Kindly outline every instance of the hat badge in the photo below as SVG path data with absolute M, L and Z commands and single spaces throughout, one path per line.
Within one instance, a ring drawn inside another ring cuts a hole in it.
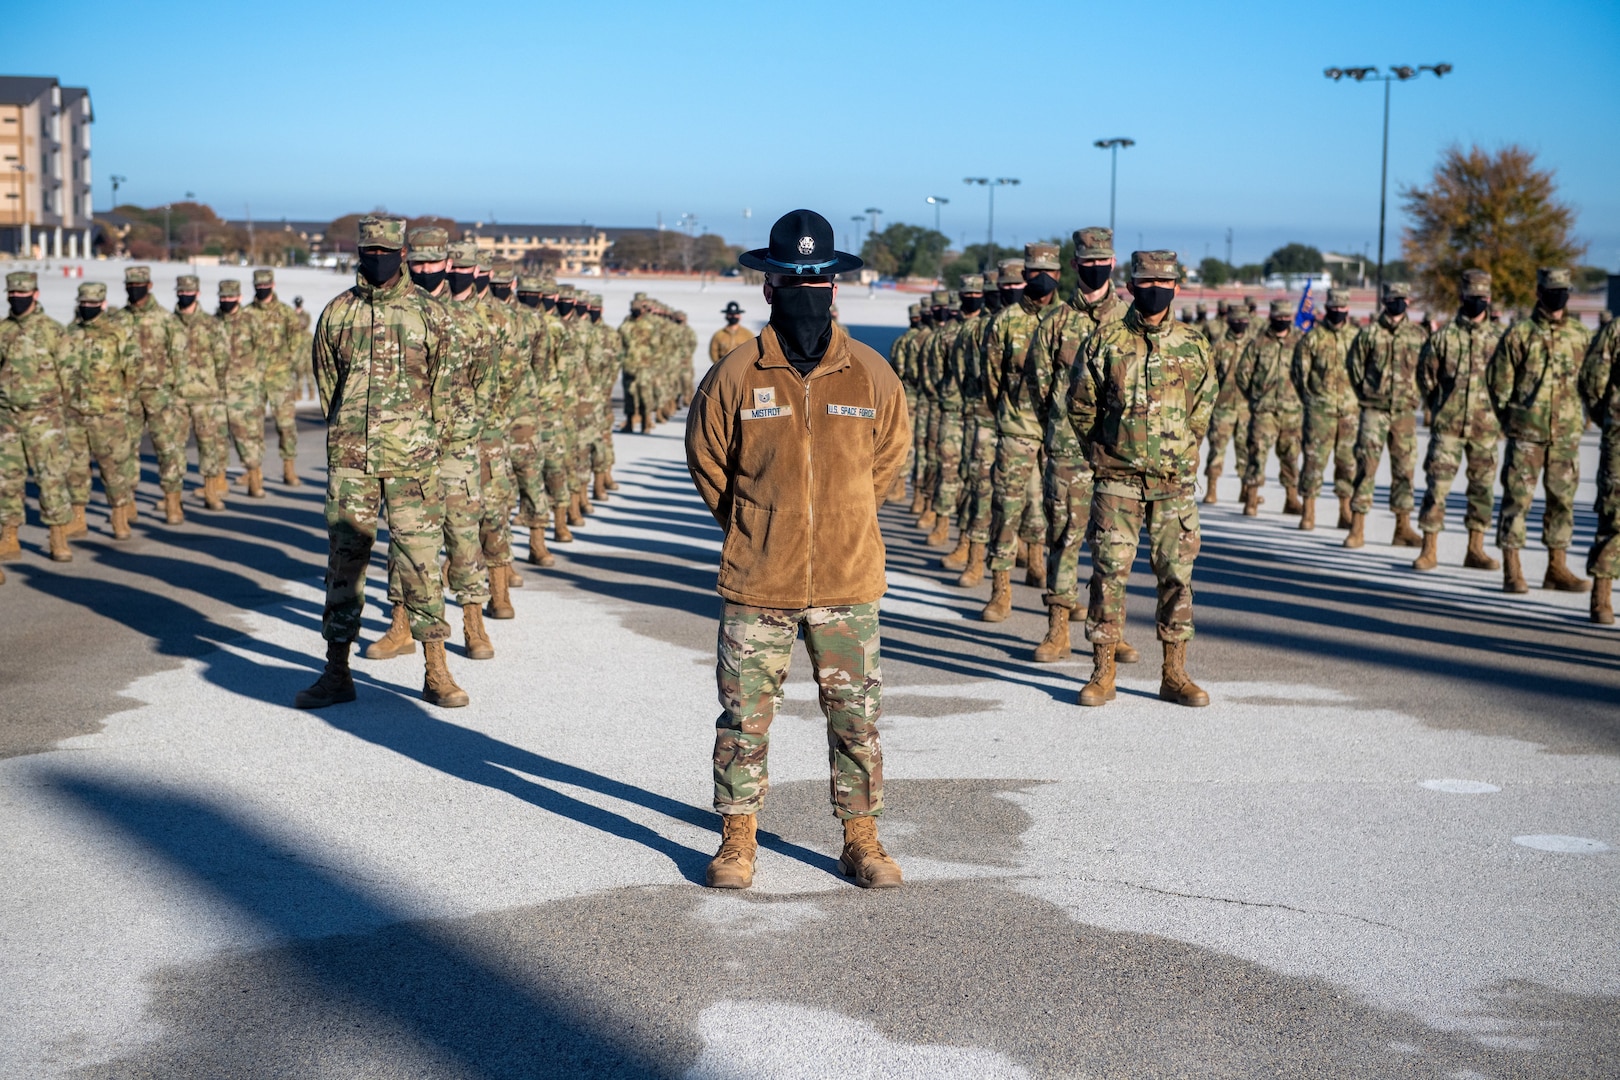
M 812 237 L 808 236 L 804 236 L 799 239 L 797 247 L 799 254 L 806 256 L 813 254 L 815 249 L 815 243 Z

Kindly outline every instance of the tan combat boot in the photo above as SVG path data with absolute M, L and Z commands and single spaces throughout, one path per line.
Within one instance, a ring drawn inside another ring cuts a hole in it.
M 116 542 L 130 539 L 131 533 L 129 524 L 131 508 L 135 505 L 131 502 L 110 508 L 109 515 L 113 538 Z
M 1437 567 L 1437 547 L 1438 533 L 1432 532 L 1424 532 L 1422 538 L 1422 549 L 1419 555 L 1412 564 L 1413 569 L 1419 571 L 1431 571 Z
M 620 486 L 614 479 L 611 473 L 611 469 L 603 471 L 604 484 L 607 492 L 615 492 L 620 490 Z
M 1116 698 L 1115 679 L 1115 644 L 1093 644 L 1094 667 L 1090 678 L 1079 694 L 1078 702 L 1081 706 L 1092 707 L 1101 706 Z
M 357 697 L 349 665 L 350 641 L 328 641 L 327 646 L 327 658 L 324 671 L 314 684 L 299 692 L 295 699 L 295 707 L 302 709 L 320 709 L 337 703 L 352 702 Z
M 1576 593 L 1586 593 L 1591 587 L 1591 580 L 1581 577 L 1569 570 L 1566 563 L 1566 550 L 1561 548 L 1549 548 L 1549 560 L 1543 583 L 1544 589 Z
M 424 656 L 424 682 L 422 697 L 425 702 L 444 708 L 464 707 L 469 704 L 469 696 L 454 681 L 447 667 L 445 643 L 441 641 L 423 642 Z
M 416 645 L 411 635 L 406 607 L 402 604 L 394 604 L 391 612 L 389 629 L 384 636 L 367 647 L 364 653 L 365 658 L 378 660 L 389 659 L 416 652 Z
M 902 875 L 899 865 L 886 852 L 878 838 L 876 817 L 860 816 L 843 820 L 844 844 L 839 863 L 840 870 L 862 888 L 894 888 L 902 885 Z
M 6 581 L 6 576 L 2 570 L 0 570 L 0 585 L 3 585 Z
M 229 487 L 226 477 L 223 473 L 210 478 L 212 486 L 212 498 L 205 489 L 205 504 L 209 510 L 220 511 L 224 510 L 229 492 Z
M 138 521 L 138 503 L 133 491 L 129 502 L 125 503 L 123 507 L 123 521 L 126 526 L 132 526 Z
M 1214 505 L 1218 503 L 1217 490 L 1217 483 L 1223 471 L 1217 467 L 1212 467 L 1207 471 L 1206 492 L 1202 502 L 1207 505 Z
M 1419 547 L 1422 543 L 1422 536 L 1413 529 L 1410 523 L 1410 511 L 1396 511 L 1396 523 L 1391 542 L 1394 547 Z
M 1508 593 L 1521 594 L 1528 592 L 1528 585 L 1522 573 L 1519 549 L 1503 548 L 1503 568 L 1504 580 L 1503 591 Z
M 593 478 L 592 499 L 597 502 L 605 502 L 609 500 L 606 484 L 606 473 L 601 471 L 596 471 Z
M 1300 522 L 1297 528 L 1301 531 L 1314 531 L 1315 527 L 1316 507 L 1316 498 L 1306 498 L 1303 502 L 1300 514 Z
M 970 541 L 966 565 L 955 583 L 958 587 L 969 588 L 974 587 L 982 582 L 986 564 L 986 544 Z
M 530 529 L 530 540 L 527 560 L 530 564 L 548 568 L 555 565 L 555 557 L 546 549 L 543 525 Z
M 1029 549 L 1027 544 L 1021 537 L 1016 543 L 1014 564 L 1015 568 L 1023 568 L 1027 565 Z
M 965 532 L 959 536 L 959 543 L 955 549 L 941 558 L 940 564 L 943 569 L 960 572 L 967 567 L 970 548 L 970 544 Z
M 1209 695 L 1190 679 L 1185 670 L 1187 642 L 1165 642 L 1163 665 L 1159 697 L 1163 700 L 1190 707 L 1207 706 L 1210 702 Z
M 72 504 L 72 517 L 67 529 L 66 535 L 70 539 L 88 535 L 88 527 L 86 519 L 86 508 L 84 504 Z
M 1141 653 L 1122 637 L 1120 641 L 1115 645 L 1114 658 L 1116 664 L 1134 664 L 1139 662 L 1141 658 Z
M 1611 625 L 1615 622 L 1612 601 L 1612 578 L 1594 577 L 1590 608 L 1590 621 L 1602 625 Z
M 589 485 L 580 488 L 576 494 L 578 506 L 582 516 L 594 515 L 597 511 L 590 497 Z
M 495 652 L 484 627 L 480 605 L 476 603 L 462 605 L 464 624 L 464 636 L 467 658 L 473 660 L 482 660 L 493 659 Z
M 1049 604 L 1049 625 L 1046 637 L 1033 652 L 1032 660 L 1039 663 L 1054 663 L 1068 658 L 1072 653 L 1071 638 L 1071 609 L 1061 604 Z
M 488 567 L 488 573 L 490 584 L 490 596 L 487 609 L 488 617 L 499 620 L 506 620 L 515 618 L 515 610 L 511 604 L 509 594 L 509 584 L 506 565 Z
M 708 865 L 706 872 L 707 887 L 721 889 L 745 889 L 751 887 L 757 853 L 757 816 L 751 813 L 722 815 L 722 841 L 717 853 Z
M 291 459 L 284 459 L 283 464 L 283 481 L 286 486 L 293 487 L 301 486 L 301 481 L 297 474 L 296 467 L 296 462 Z
M 1365 520 L 1366 514 L 1358 512 L 1352 512 L 1348 535 L 1343 542 L 1343 548 L 1360 548 L 1364 546 Z
M 1044 544 L 1037 543 L 1029 545 L 1026 560 L 1026 573 L 1025 584 L 1037 588 L 1045 588 L 1047 574 L 1045 548 Z
M 1257 486 L 1245 484 L 1242 489 L 1243 516 L 1257 516 L 1259 503 L 1259 492 Z
M 1465 568 L 1493 571 L 1500 569 L 1500 563 L 1495 559 L 1489 556 L 1484 549 L 1484 534 L 1482 530 L 1473 529 L 1469 531 L 1469 541 L 1463 564 Z
M 924 511 L 926 503 L 926 497 L 920 485 L 916 485 L 910 511 L 914 515 L 920 516 Z
M 1303 505 L 1296 488 L 1285 488 L 1285 504 L 1283 510 L 1283 514 L 1297 515 L 1302 513 Z
M 254 466 L 247 469 L 246 479 L 247 485 L 247 494 L 254 498 L 265 498 L 266 494 L 263 485 L 263 475 L 261 466 Z
M 938 515 L 933 528 L 925 540 L 926 547 L 941 548 L 949 544 L 950 519 L 944 515 Z
M 50 558 L 57 562 L 70 562 L 74 559 L 66 535 L 67 525 L 50 525 L 48 529 L 48 546 Z
M 915 523 L 915 527 L 920 531 L 925 532 L 930 532 L 933 528 L 937 520 L 938 516 L 934 510 L 930 508 L 923 512 Z
M 981 621 L 996 623 L 1003 621 L 1010 615 L 1012 600 L 1010 588 L 1010 571 L 992 571 L 992 596 L 980 614 Z
M 1351 527 L 1353 515 L 1350 505 L 1350 497 L 1346 496 L 1338 496 L 1339 515 L 1336 528 L 1347 529 Z
M 21 559 L 22 555 L 18 534 L 18 525 L 5 525 L 0 527 L 0 561 L 15 561 Z
M 569 502 L 566 511 L 567 524 L 572 527 L 580 527 L 583 523 L 583 515 L 580 503 L 579 493 L 574 491 L 570 493 Z
M 164 500 L 165 522 L 169 525 L 176 525 L 183 524 L 185 520 L 181 500 L 181 492 L 164 492 Z
M 553 514 L 554 533 L 553 538 L 555 543 L 572 543 L 574 538 L 569 527 L 566 508 L 562 504 L 558 504 L 554 507 Z
M 515 563 L 507 563 L 505 566 L 505 572 L 507 587 L 510 590 L 522 589 L 525 583 L 519 574 Z

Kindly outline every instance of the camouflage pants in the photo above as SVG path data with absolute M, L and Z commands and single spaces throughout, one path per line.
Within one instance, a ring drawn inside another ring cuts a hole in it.
M 914 435 L 908 450 L 906 461 L 901 475 L 903 478 L 912 476 L 916 454 L 917 441 Z M 908 412 L 908 416 L 915 418 L 917 414 L 917 393 L 914 387 L 906 385 L 904 389 Z
M 175 406 L 179 417 L 182 445 L 194 431 L 197 444 L 199 472 L 204 476 L 224 475 L 228 460 L 227 421 L 224 403 L 217 399 L 191 400 L 179 399 Z
M 1060 458 L 1048 455 L 1044 472 L 1045 511 L 1047 519 L 1047 588 L 1042 601 L 1047 607 L 1062 606 L 1072 610 L 1078 606 L 1079 596 L 1078 561 L 1088 531 L 1094 483 L 1093 469 L 1084 457 Z
M 549 497 L 549 504 L 565 506 L 571 499 L 565 450 L 569 438 L 565 430 L 542 426 L 535 441 L 546 493 Z M 537 516 L 542 516 L 550 509 L 548 505 L 537 502 L 534 511 Z
M 939 469 L 932 506 L 937 513 L 948 520 L 955 518 L 963 490 L 963 467 L 964 427 L 960 407 L 942 409 L 938 438 Z
M 267 398 L 278 436 L 280 457 L 284 460 L 296 460 L 297 450 L 296 398 L 293 384 L 289 381 L 285 386 L 267 388 Z
M 1597 519 L 1593 544 L 1587 559 L 1588 575 L 1605 578 L 1620 578 L 1620 422 L 1611 420 L 1602 432 L 1597 477 L 1597 496 L 1594 508 Z
M 913 440 L 914 456 L 912 474 L 913 483 L 918 492 L 932 490 L 924 487 L 925 481 L 928 475 L 928 432 L 933 404 L 933 399 L 924 394 L 918 394 L 917 410 L 912 414 L 913 424 Z
M 937 489 L 940 473 L 939 439 L 944 413 L 938 399 L 930 399 L 927 424 L 923 446 L 924 472 L 921 489 L 926 494 L 934 493 Z
M 632 421 L 639 417 L 645 420 L 654 416 L 657 407 L 651 378 L 644 372 L 627 370 L 623 372 L 624 401 L 626 410 L 626 419 Z
M 255 393 L 232 395 L 227 399 L 226 408 L 229 431 L 243 467 L 254 468 L 261 467 L 265 440 L 264 407 L 262 397 Z
M 160 487 L 166 494 L 181 492 L 186 468 L 186 443 L 183 414 L 167 392 L 143 390 L 132 400 L 129 423 L 131 444 L 134 450 L 127 461 L 126 467 L 132 489 L 139 479 L 139 448 L 143 430 L 150 434 L 158 464 Z
M 1231 442 L 1235 447 L 1237 459 L 1237 476 L 1246 476 L 1248 459 L 1247 434 L 1249 423 L 1249 409 L 1246 399 L 1230 406 L 1218 406 L 1213 412 L 1208 434 L 1209 446 L 1205 474 L 1216 474 L 1224 469 L 1227 446 Z
M 91 461 L 88 438 L 83 420 L 78 413 L 64 408 L 64 423 L 68 444 L 68 465 L 67 480 L 72 506 L 83 506 L 88 504 L 91 491 Z
M 1010 571 L 1015 566 L 1018 540 L 1039 544 L 1044 543 L 1046 535 L 1040 473 L 1038 467 L 1042 447 L 1039 440 L 1001 434 L 998 440 L 993 476 L 994 508 L 991 527 L 995 540 L 989 556 L 989 567 L 993 572 Z
M 1279 463 L 1279 481 L 1284 490 L 1297 491 L 1299 483 L 1299 465 L 1301 450 L 1301 415 L 1296 413 L 1251 412 L 1247 435 L 1247 461 L 1242 475 L 1244 483 L 1257 486 L 1263 484 L 1270 455 L 1275 447 Z
M 444 619 L 444 597 L 437 563 L 445 514 L 437 470 L 418 477 L 383 477 L 358 474 L 351 470 L 329 469 L 325 516 L 329 537 L 329 559 L 321 634 L 328 641 L 354 641 L 358 637 L 364 603 L 365 576 L 377 534 L 379 514 L 386 507 L 389 532 L 389 568 L 397 571 L 401 600 L 407 612 L 413 638 L 420 641 L 447 641 L 450 631 Z
M 443 499 L 443 549 L 448 562 L 448 585 L 458 605 L 482 604 L 489 599 L 489 579 L 481 542 L 480 527 L 484 514 L 477 443 L 444 449 L 440 466 L 440 488 Z M 389 600 L 396 604 L 403 602 L 404 590 L 397 562 L 389 559 Z
M 1467 531 L 1486 531 L 1492 516 L 1498 444 L 1496 436 L 1485 439 L 1472 439 L 1461 436 L 1432 433 L 1425 460 L 1426 487 L 1418 522 L 1424 533 L 1438 533 L 1444 530 L 1447 497 L 1465 454 L 1467 467 L 1467 507 L 1464 520 Z
M 1498 521 L 1497 546 L 1506 549 L 1521 549 L 1526 545 L 1527 522 L 1538 479 L 1544 483 L 1545 499 L 1542 520 L 1542 541 L 1548 549 L 1568 549 L 1573 529 L 1574 501 L 1579 473 L 1578 455 L 1581 432 L 1578 428 L 1557 438 L 1550 444 L 1531 443 L 1509 438 L 1502 471 L 1503 497 Z
M 879 604 L 803 609 L 770 609 L 726 603 L 718 634 L 716 675 L 722 712 L 717 720 L 713 759 L 715 809 L 723 814 L 758 813 L 769 785 L 767 762 L 770 725 L 779 705 L 795 641 L 801 625 L 827 723 L 831 780 L 831 801 L 839 819 L 882 814 L 882 754 L 878 735 L 882 682 L 879 641 Z
M 616 461 L 616 457 L 613 439 L 613 413 L 609 388 L 603 395 L 595 414 L 597 435 L 593 443 L 593 450 L 598 456 L 598 468 L 602 471 L 611 471 Z
M 512 423 L 508 435 L 508 453 L 518 497 L 518 523 L 533 528 L 541 508 L 548 507 L 538 440 L 537 422 L 529 417 Z
M 478 445 L 482 500 L 480 538 L 485 563 L 490 567 L 507 566 L 511 561 L 511 512 L 517 500 L 517 491 L 504 439 L 482 439 Z
M 1354 512 L 1366 514 L 1372 510 L 1378 469 L 1386 443 L 1390 453 L 1392 479 L 1389 492 L 1389 510 L 1410 513 L 1414 506 L 1413 490 L 1416 450 L 1416 420 L 1412 413 L 1393 414 L 1381 409 L 1363 408 L 1360 413 L 1356 450 L 1357 463 L 1352 506 Z
M 1126 587 L 1144 523 L 1149 533 L 1151 565 L 1157 580 L 1157 636 L 1162 642 L 1187 641 L 1193 637 L 1192 574 L 1201 539 L 1197 506 L 1192 493 L 1153 501 L 1100 491 L 1093 496 L 1088 537 L 1093 563 L 1087 619 L 1087 640 L 1098 644 L 1119 643 L 1124 636 Z
M 71 520 L 72 510 L 68 480 L 70 447 L 62 414 L 59 408 L 19 411 L 0 408 L 0 525 L 21 526 L 25 521 L 24 499 L 27 477 L 32 472 L 38 489 L 41 522 L 46 525 L 65 525 Z
M 114 413 L 81 417 L 81 426 L 85 434 L 88 459 L 93 460 L 100 472 L 109 507 L 125 506 L 133 500 L 134 488 L 127 465 L 129 459 L 136 455 L 129 437 L 129 425 L 126 414 Z M 88 485 L 89 471 L 87 466 L 84 504 L 88 503 Z
M 1305 410 L 1303 425 L 1304 461 L 1300 477 L 1300 493 L 1308 498 L 1315 498 L 1320 490 L 1330 455 L 1334 464 L 1334 492 L 1336 497 L 1347 498 L 1353 494 L 1355 473 L 1355 446 L 1359 417 L 1355 411 L 1340 411 L 1330 407 L 1320 406 Z
M 993 476 L 998 437 L 994 419 L 970 416 L 968 421 L 970 428 L 964 439 L 965 445 L 969 447 L 966 474 L 967 498 L 964 510 L 965 523 L 962 529 L 972 543 L 988 544 L 990 540 L 990 529 L 995 507 Z

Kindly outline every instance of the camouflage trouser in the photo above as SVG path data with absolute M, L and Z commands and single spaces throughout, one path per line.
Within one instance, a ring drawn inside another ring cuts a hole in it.
M 602 411 L 600 407 L 592 406 L 589 428 L 590 435 L 587 445 L 587 465 L 589 473 L 606 472 L 612 467 L 613 457 L 610 435 L 602 423 Z
M 329 467 L 325 514 L 329 538 L 329 559 L 321 634 L 328 641 L 353 641 L 358 637 L 364 603 L 365 575 L 377 533 L 379 512 L 386 506 L 389 532 L 389 568 L 397 571 L 401 601 L 406 608 L 413 638 L 420 641 L 444 641 L 451 631 L 444 619 L 444 600 L 438 565 L 444 515 L 439 476 L 436 470 L 417 477 L 372 476 Z
M 1593 543 L 1587 558 L 1587 573 L 1595 577 L 1610 578 L 1620 577 L 1620 423 L 1611 420 L 1602 432 L 1597 477 L 1597 495 L 1594 508 L 1597 519 Z
M 489 578 L 481 544 L 480 529 L 483 513 L 479 455 L 476 442 L 443 450 L 440 466 L 440 488 L 443 499 L 443 548 L 448 561 L 448 585 L 458 605 L 482 604 L 489 599 Z M 388 563 L 389 599 L 394 604 L 402 603 L 404 598 L 403 583 L 398 564 L 391 558 Z
M 596 467 L 601 471 L 611 471 L 616 461 L 616 456 L 613 441 L 613 411 L 609 391 L 605 391 L 595 413 L 597 437 L 593 442 L 593 452 L 596 456 L 597 463 Z
M 882 813 L 882 756 L 877 727 L 881 712 L 881 677 L 878 603 L 826 608 L 778 609 L 752 607 L 727 602 L 724 608 L 718 636 L 716 676 L 722 713 L 717 720 L 713 760 L 715 808 L 722 814 L 758 813 L 768 788 L 767 760 L 770 724 L 777 710 L 794 643 L 801 625 L 827 723 L 831 777 L 831 800 L 839 819 Z
M 1240 400 L 1235 405 L 1217 407 L 1213 412 L 1208 433 L 1209 447 L 1205 470 L 1207 474 L 1224 469 L 1227 446 L 1230 441 L 1234 446 L 1237 458 L 1237 474 L 1240 478 L 1246 474 L 1248 457 L 1247 434 L 1249 423 L 1249 408 L 1246 400 Z
M 939 465 L 932 506 L 937 513 L 948 520 L 954 519 L 963 492 L 963 467 L 964 429 L 962 411 L 959 407 L 942 409 L 938 435 L 938 451 Z
M 918 394 L 916 411 L 912 414 L 914 459 L 911 477 L 918 493 L 932 490 L 924 486 L 928 478 L 928 432 L 933 404 L 933 399 L 924 394 Z
M 511 511 L 517 500 L 516 487 L 503 438 L 482 439 L 477 446 L 480 468 L 480 485 L 482 496 L 480 538 L 485 562 L 489 567 L 505 566 L 511 563 Z
M 132 400 L 129 417 L 131 445 L 134 449 L 125 465 L 132 489 L 139 479 L 139 448 L 143 430 L 150 434 L 158 464 L 160 487 L 166 493 L 179 493 L 182 489 L 186 466 L 186 443 L 183 414 L 169 394 L 161 390 L 141 390 Z
M 623 373 L 624 400 L 627 420 L 634 420 L 639 417 L 645 420 L 654 417 L 657 406 L 653 393 L 654 389 L 650 377 L 644 372 L 631 371 L 627 369 Z
M 229 431 L 243 467 L 254 468 L 261 467 L 264 450 L 265 434 L 263 396 L 255 391 L 239 393 L 227 398 L 226 408 Z
M 906 461 L 901 475 L 903 478 L 912 476 L 916 456 L 917 440 L 914 436 L 908 448 Z M 917 414 L 917 402 L 918 396 L 914 387 L 906 385 L 904 390 L 908 411 L 908 416 L 915 418 Z
M 1385 446 L 1389 446 L 1392 478 L 1389 494 L 1389 509 L 1396 512 L 1409 512 L 1414 508 L 1413 488 L 1416 448 L 1416 420 L 1412 413 L 1393 414 L 1381 409 L 1363 408 L 1360 413 L 1356 450 L 1357 463 L 1352 508 L 1354 512 L 1366 514 L 1372 510 L 1378 469 Z
M 920 490 L 929 496 L 936 491 L 940 475 L 939 439 L 944 415 L 944 411 L 937 399 L 930 399 L 923 447 L 924 463 L 924 473 Z
M 1425 534 L 1443 532 L 1446 512 L 1446 501 L 1454 479 L 1466 453 L 1467 463 L 1467 507 L 1464 520 L 1467 531 L 1485 531 L 1490 524 L 1494 500 L 1494 485 L 1497 460 L 1498 441 L 1495 436 L 1485 439 L 1471 439 L 1461 436 L 1432 433 L 1425 460 L 1426 489 L 1419 518 L 1420 527 Z
M 547 506 L 541 459 L 538 444 L 537 422 L 531 417 L 512 422 L 508 434 L 508 455 L 518 495 L 519 523 L 528 527 L 535 527 L 540 509 Z
M 127 414 L 113 413 L 81 417 L 81 426 L 85 434 L 88 459 L 93 459 L 100 472 L 109 507 L 125 506 L 133 500 L 134 488 L 127 465 L 129 459 L 135 456 L 135 449 L 130 440 Z M 88 503 L 88 466 L 86 472 L 87 483 L 84 503 Z
M 1308 498 L 1315 498 L 1320 490 L 1329 456 L 1334 460 L 1334 492 L 1336 497 L 1347 498 L 1353 494 L 1355 473 L 1355 446 L 1359 416 L 1353 411 L 1341 411 L 1325 405 L 1305 410 L 1303 425 L 1304 461 L 1300 477 L 1300 493 Z
M 1498 521 L 1497 546 L 1506 549 L 1522 549 L 1526 543 L 1527 521 L 1538 479 L 1544 483 L 1545 499 L 1542 520 L 1542 541 L 1548 549 L 1568 549 L 1573 528 L 1574 502 L 1579 472 L 1579 449 L 1581 432 L 1578 428 L 1557 438 L 1550 445 L 1509 439 L 1502 469 L 1503 497 Z
M 67 480 L 72 505 L 83 506 L 88 504 L 91 491 L 91 462 L 88 438 L 83 420 L 78 413 L 70 409 L 64 409 L 64 425 L 68 443 L 68 465 Z
M 1087 619 L 1087 639 L 1100 644 L 1121 642 L 1124 633 L 1126 588 L 1144 522 L 1149 532 L 1151 565 L 1157 579 L 1157 636 L 1162 642 L 1187 641 L 1193 637 L 1192 572 L 1201 541 L 1197 505 L 1192 493 L 1153 501 L 1099 491 L 1093 496 L 1088 537 L 1093 563 Z
M 569 474 L 566 450 L 571 440 L 565 428 L 542 426 L 536 438 L 538 456 L 545 488 L 551 505 L 566 506 L 570 498 Z M 536 503 L 535 514 L 543 516 L 549 507 Z
M 970 414 L 968 422 L 970 426 L 964 438 L 965 445 L 969 447 L 966 471 L 967 498 L 964 512 L 965 522 L 962 530 L 973 543 L 988 544 L 990 540 L 990 529 L 995 507 L 993 476 L 998 438 L 995 420 L 983 417 L 975 417 Z
M 199 472 L 204 476 L 224 475 L 228 459 L 227 421 L 224 403 L 216 398 L 193 401 L 178 398 L 175 409 L 180 420 L 180 436 L 183 443 L 194 431 L 197 444 Z
M 278 435 L 280 457 L 284 460 L 296 460 L 297 449 L 296 396 L 294 384 L 290 380 L 283 386 L 267 386 L 266 395 Z
M 70 448 L 63 416 L 59 408 L 19 411 L 0 408 L 0 525 L 21 526 L 25 521 L 24 496 L 28 474 L 32 471 L 39 493 L 40 519 L 44 525 L 65 525 L 71 520 L 72 510 L 68 478 Z
M 991 527 L 995 540 L 989 558 L 989 568 L 994 572 L 1012 570 L 1016 561 L 1018 539 L 1030 543 L 1044 543 L 1046 534 L 1039 467 L 1041 441 L 1002 434 L 998 440 L 993 476 L 994 506 Z
M 1059 458 L 1048 455 L 1044 472 L 1045 511 L 1047 519 L 1047 589 L 1042 599 L 1046 606 L 1062 606 L 1072 610 L 1079 605 L 1078 559 L 1088 531 L 1094 483 L 1093 469 L 1085 458 Z
M 1297 491 L 1299 482 L 1299 465 L 1301 449 L 1301 418 L 1299 413 L 1252 412 L 1247 433 L 1247 461 L 1242 475 L 1244 483 L 1257 486 L 1263 484 L 1269 458 L 1274 447 L 1279 461 L 1279 482 L 1285 490 Z

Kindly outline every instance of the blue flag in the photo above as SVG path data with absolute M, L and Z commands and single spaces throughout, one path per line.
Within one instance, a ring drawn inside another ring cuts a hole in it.
M 1311 296 L 1311 290 L 1312 282 L 1307 279 L 1299 304 L 1294 321 L 1295 326 L 1307 331 L 1314 327 L 1314 302 Z

